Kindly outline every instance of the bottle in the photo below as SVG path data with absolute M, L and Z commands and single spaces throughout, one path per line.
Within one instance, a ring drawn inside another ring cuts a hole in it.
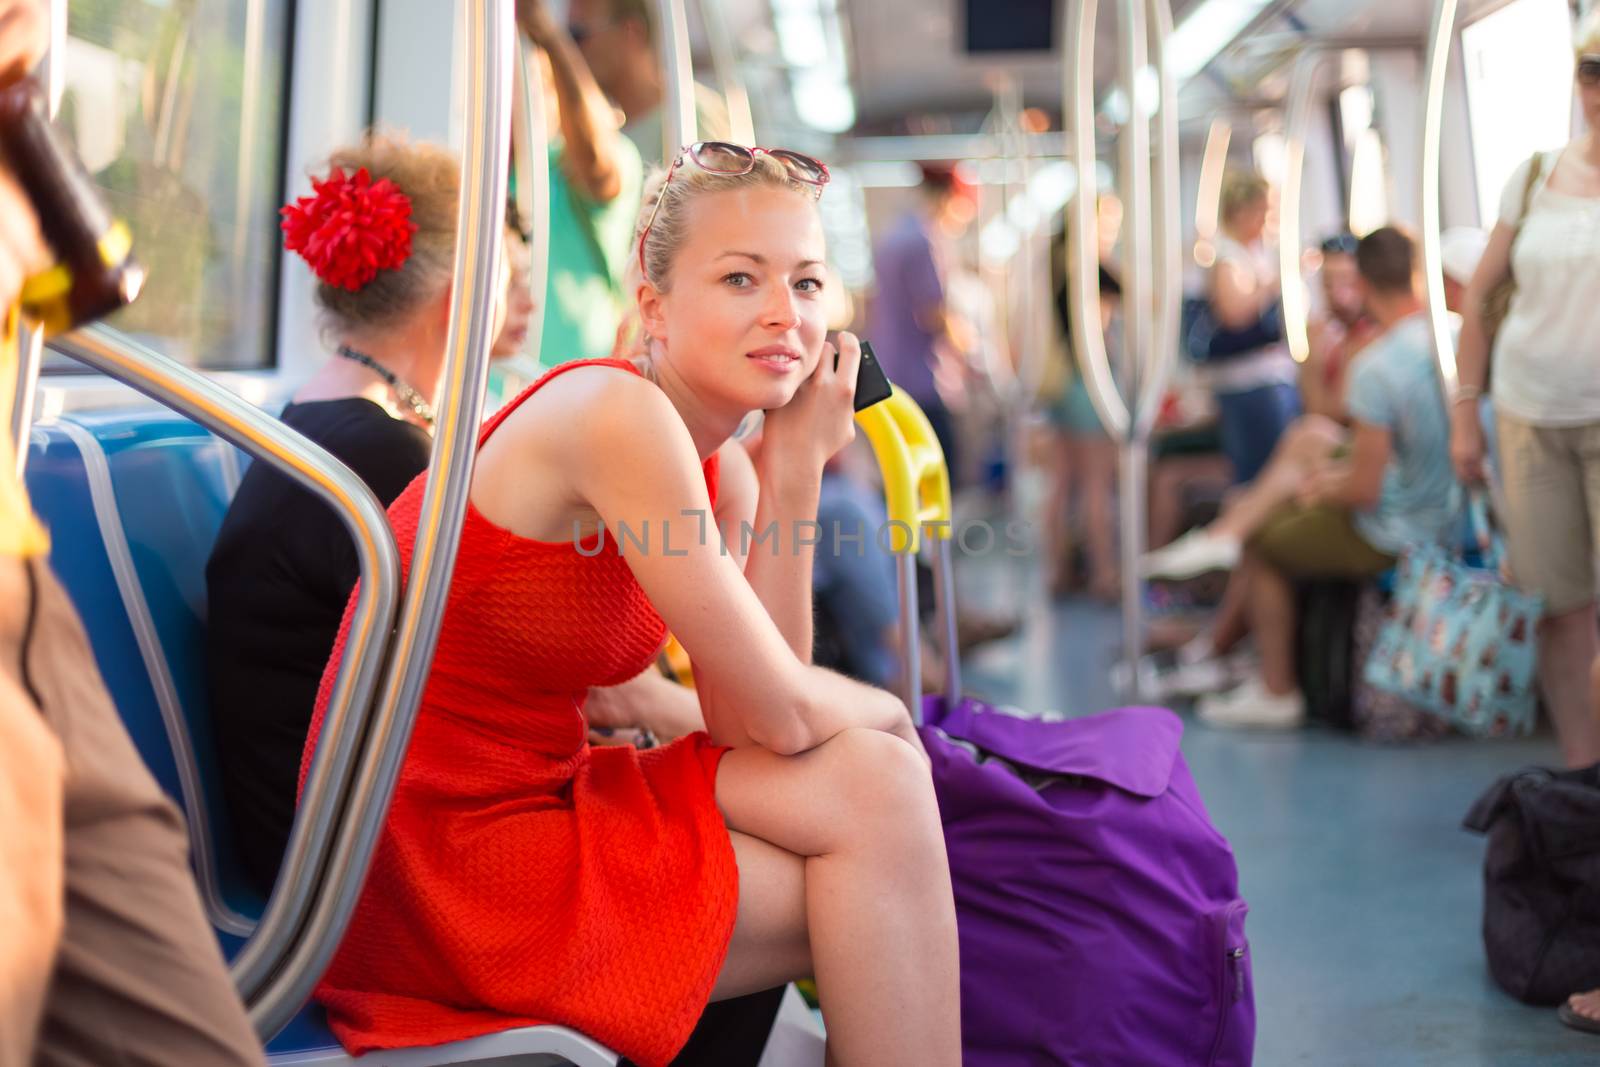
M 23 316 L 50 336 L 66 332 L 124 307 L 137 297 L 146 273 L 131 253 L 131 236 L 124 222 L 112 219 L 70 147 L 48 120 L 45 91 L 33 77 L 24 77 L 0 90 L 0 150 L 37 212 L 45 241 L 56 256 L 55 265 L 25 281 L 20 298 Z

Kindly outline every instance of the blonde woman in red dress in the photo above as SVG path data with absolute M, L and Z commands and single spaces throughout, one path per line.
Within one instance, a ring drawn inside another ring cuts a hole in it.
M 927 764 L 905 706 L 893 695 L 811 666 L 811 550 L 822 465 L 853 436 L 852 397 L 861 350 L 854 336 L 824 341 L 824 241 L 816 205 L 828 170 L 800 154 L 710 143 L 688 147 L 648 192 L 639 231 L 638 310 L 650 343 L 644 361 L 584 360 L 552 370 L 484 427 L 460 552 L 421 714 L 365 892 L 343 946 L 318 990 L 336 1032 L 350 1050 L 430 1044 L 538 1022 L 572 1025 L 646 1067 L 672 1059 L 707 1002 L 816 976 L 833 1064 L 933 1067 L 960 1063 L 957 928 L 942 833 Z M 654 750 L 589 747 L 583 711 L 587 690 L 632 679 L 652 661 L 669 628 L 692 656 L 706 729 Z M 408 566 L 422 495 L 420 478 L 389 509 Z M 767 411 L 759 464 L 730 438 L 746 414 Z M 309 757 L 343 646 L 342 634 L 323 684 Z

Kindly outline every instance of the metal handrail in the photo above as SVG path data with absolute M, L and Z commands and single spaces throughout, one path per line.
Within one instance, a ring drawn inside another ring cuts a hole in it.
M 1301 272 L 1302 246 L 1301 217 L 1306 130 L 1311 118 L 1311 109 L 1316 75 L 1331 53 L 1314 49 L 1303 54 L 1293 69 L 1286 102 L 1284 176 L 1279 205 L 1279 249 L 1280 295 L 1283 313 L 1286 344 L 1295 363 L 1304 363 L 1309 355 L 1309 299 Z
M 1425 63 L 1425 93 L 1420 167 L 1421 197 L 1421 247 L 1425 286 L 1424 293 L 1446 404 L 1454 396 L 1458 380 L 1455 344 L 1445 300 L 1441 241 L 1442 237 L 1440 166 L 1444 89 L 1459 0 L 1436 0 Z
M 304 918 L 326 856 L 355 761 L 356 744 L 365 731 L 399 597 L 400 571 L 398 552 L 383 508 L 365 482 L 329 453 L 203 375 L 142 346 L 104 326 L 95 325 L 52 340 L 49 347 L 139 391 L 187 417 L 288 476 L 328 504 L 339 515 L 355 545 L 361 580 L 345 655 L 336 676 L 324 722 L 323 740 L 311 765 L 280 872 L 263 917 L 231 970 L 241 995 L 247 1000 L 287 951 Z
M 657 0 L 655 26 L 665 95 L 662 104 L 662 138 L 661 160 L 664 166 L 669 166 L 681 147 L 698 139 L 692 62 L 685 10 L 682 0 Z
M 723 0 L 699 0 L 699 8 L 710 46 L 712 62 L 718 84 L 728 115 L 730 137 L 733 142 L 753 146 L 756 142 L 753 112 L 747 89 L 739 70 L 735 47 L 725 19 Z
M 519 34 L 516 45 L 514 111 L 522 112 L 514 123 L 512 147 L 518 178 L 517 205 L 524 224 L 531 228 L 529 255 L 529 288 L 534 308 L 528 324 L 529 356 L 536 362 L 541 354 L 548 289 L 550 232 L 550 191 L 549 154 L 547 150 L 534 151 L 534 147 L 549 144 L 543 79 L 533 77 L 530 67 L 530 43 Z
M 466 510 L 474 453 L 486 386 L 496 295 L 493 284 L 502 252 L 509 157 L 512 56 L 515 37 L 511 4 L 465 2 L 456 5 L 465 18 L 465 137 L 446 356 L 432 453 L 408 580 L 382 688 L 329 864 L 312 912 L 291 953 L 249 1009 L 258 1033 L 276 1033 L 303 1004 L 336 950 L 358 902 L 410 740 L 437 641 Z
M 1130 106 L 1130 119 L 1120 135 L 1127 239 L 1123 282 L 1125 340 L 1131 404 L 1117 386 L 1100 327 L 1094 121 L 1095 0 L 1076 0 L 1075 17 L 1065 20 L 1064 114 L 1072 127 L 1073 154 L 1079 180 L 1069 228 L 1067 275 L 1074 345 L 1092 404 L 1108 433 L 1119 441 L 1122 572 L 1123 653 L 1131 667 L 1136 667 L 1143 644 L 1142 584 L 1137 566 L 1144 547 L 1147 503 L 1145 493 L 1149 438 L 1176 352 L 1180 273 L 1176 94 L 1167 56 L 1173 21 L 1167 0 L 1123 0 L 1121 15 L 1125 37 L 1121 75 Z M 1153 54 L 1160 88 L 1158 132 L 1152 155 L 1148 116 L 1141 113 L 1136 82 Z M 1158 188 L 1150 187 L 1151 166 Z M 1137 688 L 1138 670 L 1129 671 Z M 1149 270 L 1159 273 L 1152 285 Z

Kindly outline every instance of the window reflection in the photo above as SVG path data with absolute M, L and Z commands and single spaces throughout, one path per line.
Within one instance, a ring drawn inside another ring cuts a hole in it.
M 277 211 L 282 189 L 284 104 L 292 0 L 70 0 L 63 62 L 65 87 L 58 120 L 113 212 L 128 223 L 150 278 L 140 299 L 109 321 L 139 340 L 187 364 L 214 369 L 247 369 L 271 366 L 278 269 Z

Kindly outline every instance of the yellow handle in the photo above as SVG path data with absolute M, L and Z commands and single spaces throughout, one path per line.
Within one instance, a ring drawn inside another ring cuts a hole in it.
M 937 540 L 953 537 L 950 477 L 939 442 L 927 417 L 911 397 L 896 387 L 890 398 L 856 414 L 856 421 L 871 443 L 883 476 L 887 511 L 892 531 L 891 550 L 897 554 L 917 552 L 924 529 Z

